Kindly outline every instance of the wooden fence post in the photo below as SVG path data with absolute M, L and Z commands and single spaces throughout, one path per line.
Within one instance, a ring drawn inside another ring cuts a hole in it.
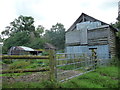
M 57 77 L 56 66 L 56 61 L 55 54 L 55 50 L 51 50 L 50 48 L 49 53 L 49 59 L 50 57 L 49 61 L 50 73 L 50 81 L 52 81 L 56 82 L 57 81 Z

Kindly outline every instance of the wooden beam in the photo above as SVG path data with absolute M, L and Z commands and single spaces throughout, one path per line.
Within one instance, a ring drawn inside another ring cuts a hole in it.
M 2 74 L 11 73 L 18 73 L 31 72 L 40 72 L 49 71 L 49 69 L 47 68 L 42 68 L 40 69 L 22 69 L 10 70 L 5 70 L 1 72 Z
M 49 57 L 47 56 L 39 56 L 27 55 L 0 55 L 0 58 L 5 59 L 49 59 Z

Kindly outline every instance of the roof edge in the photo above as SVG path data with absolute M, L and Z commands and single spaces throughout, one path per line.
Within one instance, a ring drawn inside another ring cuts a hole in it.
M 88 15 L 84 13 L 81 13 L 81 14 L 77 19 L 70 27 L 71 28 L 67 28 L 69 29 L 65 32 L 71 31 L 69 30 L 73 27 L 74 29 L 74 26 L 78 21 L 82 15 L 85 15 L 96 20 L 101 22 L 107 25 L 110 25 L 106 23 L 93 17 Z

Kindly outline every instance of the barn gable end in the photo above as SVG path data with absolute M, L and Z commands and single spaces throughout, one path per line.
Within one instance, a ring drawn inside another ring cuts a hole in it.
M 116 52 L 115 47 L 116 49 L 116 43 L 115 45 L 116 39 L 116 35 L 117 29 L 114 28 L 110 25 L 106 23 L 92 17 L 86 14 L 82 13 L 80 16 L 67 31 L 66 34 L 66 39 L 65 37 L 66 41 L 65 40 L 66 44 L 66 52 L 70 53 L 74 53 L 78 52 L 83 53 L 91 53 L 91 48 L 95 49 L 97 53 L 99 58 L 107 58 L 105 59 L 115 56 Z

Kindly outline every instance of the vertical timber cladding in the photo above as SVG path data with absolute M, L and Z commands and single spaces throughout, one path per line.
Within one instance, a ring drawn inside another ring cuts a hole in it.
M 82 44 L 87 44 L 87 29 L 80 29 L 78 30 L 70 31 L 66 33 L 66 44 L 75 44 L 73 45 L 77 44 L 75 45 L 79 44 L 77 45 Z
M 109 35 L 108 39 L 109 45 L 109 53 L 111 54 L 111 58 L 115 56 L 116 54 L 116 34 L 114 30 L 112 30 L 109 26 Z
M 66 44 L 76 44 L 74 43 L 80 44 L 80 31 L 78 30 L 73 30 L 75 31 L 70 31 L 66 33 Z

